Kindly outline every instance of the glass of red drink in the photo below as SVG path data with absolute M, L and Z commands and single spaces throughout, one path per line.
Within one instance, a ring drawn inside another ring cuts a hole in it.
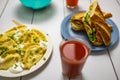
M 63 75 L 68 77 L 69 78 L 74 78 L 78 76 L 80 76 L 81 72 L 81 71 L 83 67 L 90 52 L 90 49 L 87 47 L 89 46 L 87 46 L 83 43 L 79 41 L 75 40 L 71 40 L 63 42 L 60 46 L 60 54 L 61 58 L 62 68 Z
M 69 8 L 73 8 L 77 7 L 78 3 L 78 0 L 66 0 L 66 6 Z

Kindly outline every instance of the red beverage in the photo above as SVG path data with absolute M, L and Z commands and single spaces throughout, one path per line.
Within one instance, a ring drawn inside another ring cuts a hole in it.
M 72 8 L 76 7 L 78 4 L 78 0 L 66 0 L 66 3 L 67 7 Z
M 69 41 L 68 41 L 64 43 L 60 46 L 61 58 L 62 63 L 63 75 L 65 75 L 65 76 L 73 78 L 79 76 L 80 74 L 84 64 L 88 56 L 89 52 L 89 48 L 84 44 L 80 42 L 73 40 Z

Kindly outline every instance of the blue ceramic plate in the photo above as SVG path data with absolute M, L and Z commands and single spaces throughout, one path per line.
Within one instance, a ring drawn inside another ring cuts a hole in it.
M 75 31 L 71 29 L 71 25 L 69 21 L 72 15 L 76 13 L 77 12 L 74 12 L 72 13 L 63 19 L 65 20 L 62 21 L 61 28 L 61 33 L 64 39 L 71 40 L 77 39 L 78 40 L 82 41 L 88 45 L 91 49 L 91 51 L 101 51 L 113 46 L 113 45 L 117 43 L 119 39 L 119 32 L 117 27 L 115 23 L 110 19 L 106 19 L 107 23 L 111 25 L 112 25 L 112 37 L 110 45 L 106 47 L 107 46 L 101 45 L 103 46 L 97 46 L 99 47 L 92 45 L 92 42 L 91 44 L 88 38 L 86 33 L 81 31 Z

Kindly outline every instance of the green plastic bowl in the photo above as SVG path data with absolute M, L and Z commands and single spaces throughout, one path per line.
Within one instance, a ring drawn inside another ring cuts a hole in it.
M 25 6 L 29 8 L 36 9 L 41 9 L 48 6 L 51 2 L 51 0 L 20 0 L 21 3 Z

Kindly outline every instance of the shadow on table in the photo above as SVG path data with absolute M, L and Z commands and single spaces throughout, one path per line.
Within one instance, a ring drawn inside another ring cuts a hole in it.
M 14 78 L 13 78 L 1 77 L 0 75 L 0 80 L 22 80 L 18 77 Z M 3 79 L 1 79 L 1 78 L 2 78 Z
M 43 22 L 48 21 L 51 19 L 54 19 L 52 18 L 56 16 L 57 17 L 56 15 L 55 15 L 57 11 L 56 12 L 57 9 L 55 5 L 53 4 L 52 4 L 47 7 L 40 10 L 38 10 L 34 11 L 34 16 L 33 20 L 34 22 L 32 23 L 37 24 L 39 24 Z
M 33 10 L 25 7 L 24 6 L 20 4 L 21 5 L 16 6 L 14 14 L 16 16 L 16 20 L 17 18 L 19 22 L 20 20 L 21 23 L 30 24 L 31 22 L 31 21 L 33 14 Z
M 109 54 L 112 50 L 113 50 L 119 45 L 119 41 L 120 39 L 118 39 L 116 43 L 112 46 L 111 47 L 106 49 L 106 50 L 103 51 L 91 52 L 90 55 L 94 55 L 95 56 L 99 55 L 103 55 L 107 53 Z
M 53 16 L 54 16 L 56 11 L 55 10 L 55 6 L 56 5 L 52 4 L 42 9 L 36 10 L 31 9 L 23 6 L 23 4 L 22 6 L 21 4 L 17 6 L 15 11 L 14 14 L 15 15 L 18 20 L 19 18 L 19 21 L 25 24 L 32 24 L 35 19 L 35 23 L 39 23 L 45 21 L 49 19 Z
M 62 76 L 64 77 L 64 80 L 85 80 L 85 79 L 83 74 L 79 74 L 81 75 L 75 78 L 67 78 L 66 76 Z
M 52 50 L 52 53 L 48 60 L 47 61 L 44 65 L 41 66 L 43 67 L 41 67 L 35 71 L 33 72 L 31 73 L 33 74 L 29 74 L 21 77 L 25 77 L 26 78 L 21 80 L 29 80 L 33 77 L 37 76 L 39 74 L 43 71 L 44 71 L 44 70 L 48 65 L 51 60 L 53 52 Z

